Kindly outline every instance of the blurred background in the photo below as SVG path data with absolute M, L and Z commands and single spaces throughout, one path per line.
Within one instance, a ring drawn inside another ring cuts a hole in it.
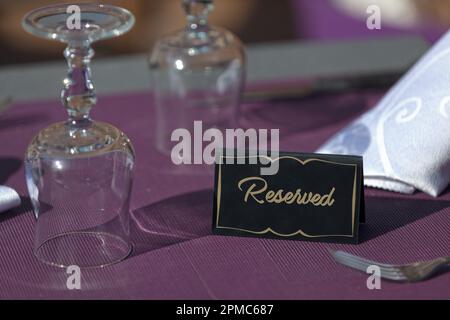
M 343 39 L 376 37 L 406 33 L 411 34 L 419 34 L 432 43 L 450 26 L 450 0 L 215 0 L 215 10 L 211 17 L 211 23 L 227 28 L 236 34 L 246 43 L 306 40 L 330 41 Z M 182 28 L 185 24 L 185 17 L 180 4 L 182 0 L 110 0 L 105 2 L 125 7 L 135 14 L 137 22 L 135 28 L 126 36 L 108 41 L 101 42 L 95 45 L 97 57 L 143 52 L 147 52 L 157 38 L 166 33 Z M 74 1 L 30 0 L 0 0 L 0 65 L 8 65 L 61 59 L 62 44 L 46 41 L 27 34 L 21 28 L 21 18 L 32 9 L 49 4 Z M 368 30 L 365 22 L 368 16 L 367 7 L 374 4 L 380 7 L 382 15 L 382 30 Z

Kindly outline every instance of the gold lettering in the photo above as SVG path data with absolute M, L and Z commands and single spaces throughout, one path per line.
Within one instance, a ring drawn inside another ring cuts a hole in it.
M 301 189 L 297 189 L 292 199 L 286 202 L 287 204 L 291 204 L 297 201 L 297 200 L 300 196 Z
M 289 191 L 285 193 L 284 189 L 272 190 L 268 190 L 268 185 L 266 180 L 260 177 L 248 177 L 239 181 L 238 186 L 239 190 L 243 191 L 243 185 L 248 182 L 252 182 L 245 191 L 244 202 L 248 202 L 251 196 L 257 203 L 262 204 L 266 202 L 271 203 L 282 203 L 291 204 L 295 202 L 299 205 L 311 204 L 315 206 L 332 206 L 336 200 L 333 197 L 335 190 L 334 186 L 329 193 L 322 195 L 318 193 L 308 192 L 302 193 L 302 189 L 296 189 L 295 193 Z M 261 194 L 265 193 L 265 195 Z
M 322 206 L 331 206 L 333 205 L 335 201 L 332 197 L 335 191 L 335 190 L 334 186 L 329 193 L 323 196 L 322 197 L 319 203 Z
M 311 199 L 313 194 L 311 192 L 307 193 L 305 192 L 302 197 L 297 200 L 297 203 L 300 204 L 307 204 L 309 203 Z
M 280 203 L 284 201 L 283 196 L 283 191 L 285 190 L 281 189 L 276 192 L 274 202 L 276 203 Z
M 275 200 L 274 201 L 275 192 L 271 190 L 269 190 L 266 194 L 266 201 L 270 203 L 274 202 Z
M 318 202 L 320 201 L 322 196 L 319 194 L 314 194 L 311 200 L 311 202 L 314 206 L 318 206 L 319 204 Z
M 288 192 L 285 194 L 284 201 L 285 202 L 288 204 L 293 203 L 291 202 L 290 202 L 293 197 L 294 197 L 294 194 L 292 192 Z
M 263 205 L 264 201 L 256 198 L 255 195 L 262 193 L 267 189 L 267 183 L 263 178 L 257 177 L 247 177 L 249 178 L 242 179 L 238 184 L 239 189 L 242 191 L 242 187 L 241 189 L 242 184 L 248 181 L 253 180 L 255 180 L 262 181 L 264 184 L 262 189 L 256 191 L 252 191 L 256 186 L 255 182 L 249 187 L 245 195 L 244 200 L 246 203 L 248 200 L 249 195 L 253 197 L 254 200 Z

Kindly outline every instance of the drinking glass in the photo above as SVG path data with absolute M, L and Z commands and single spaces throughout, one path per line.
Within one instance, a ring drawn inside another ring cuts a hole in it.
M 129 202 L 132 185 L 132 173 L 135 157 L 131 142 L 124 133 L 112 125 L 92 120 L 89 115 L 90 109 L 96 104 L 97 98 L 91 78 L 90 61 L 94 54 L 91 43 L 100 40 L 119 36 L 131 29 L 134 23 L 134 16 L 127 10 L 109 5 L 83 3 L 78 5 L 79 21 L 67 4 L 47 6 L 28 13 L 23 20 L 23 28 L 32 34 L 44 38 L 60 41 L 67 44 L 64 55 L 68 63 L 68 73 L 63 81 L 62 102 L 68 113 L 68 119 L 45 128 L 36 135 L 31 142 L 26 153 L 25 164 L 27 185 L 36 219 L 35 242 L 34 253 L 41 261 L 55 266 L 64 267 L 75 265 L 82 267 L 93 267 L 104 266 L 124 260 L 132 252 L 132 245 L 129 239 Z
M 175 129 L 185 129 L 192 133 L 195 120 L 202 121 L 202 129 L 215 128 L 221 130 L 235 127 L 245 76 L 245 51 L 239 39 L 229 31 L 208 25 L 208 16 L 213 8 L 213 0 L 182 0 L 182 4 L 187 17 L 187 25 L 184 29 L 168 35 L 159 40 L 154 47 L 149 59 L 150 72 L 156 108 L 156 148 L 164 154 L 168 154 L 175 143 L 170 138 Z

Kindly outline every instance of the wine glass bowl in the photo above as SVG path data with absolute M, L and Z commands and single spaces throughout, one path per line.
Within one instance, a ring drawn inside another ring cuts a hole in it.
M 64 267 L 75 265 L 82 267 L 102 267 L 124 260 L 133 251 L 129 235 L 129 205 L 135 156 L 132 144 L 125 134 L 113 125 L 92 120 L 89 114 L 91 109 L 98 102 L 91 76 L 90 62 L 95 52 L 90 46 L 92 42 L 121 35 L 130 29 L 135 21 L 133 15 L 127 10 L 109 5 L 93 4 L 79 4 L 79 24 L 75 29 L 69 28 L 67 21 L 73 16 L 68 4 L 44 7 L 33 11 L 24 17 L 23 24 L 25 30 L 37 36 L 67 43 L 64 55 L 68 64 L 68 72 L 63 81 L 61 99 L 68 112 L 68 120 L 50 125 L 39 132 L 29 144 L 25 158 L 25 172 L 28 189 L 36 220 L 34 253 L 42 261 L 53 266 Z

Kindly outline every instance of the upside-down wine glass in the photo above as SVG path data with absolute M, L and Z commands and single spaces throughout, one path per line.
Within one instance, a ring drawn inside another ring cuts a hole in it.
M 41 261 L 55 266 L 64 267 L 75 265 L 82 267 L 96 267 L 109 265 L 125 259 L 132 252 L 132 245 L 129 238 L 129 201 L 132 185 L 132 174 L 135 158 L 132 145 L 124 133 L 110 124 L 93 121 L 89 115 L 92 106 L 96 104 L 97 99 L 91 78 L 90 61 L 94 54 L 91 44 L 96 41 L 119 36 L 131 29 L 134 23 L 134 16 L 127 10 L 109 5 L 83 3 L 77 5 L 81 19 L 76 22 L 76 16 L 68 8 L 68 4 L 53 5 L 34 10 L 26 15 L 23 20 L 23 27 L 33 35 L 62 42 L 67 44 L 64 55 L 68 63 L 68 74 L 63 81 L 62 102 L 68 113 L 68 119 L 45 128 L 34 137 L 27 150 L 25 162 L 27 186 L 37 221 L 35 233 L 35 254 Z
M 182 5 L 187 17 L 187 24 L 185 28 L 161 38 L 154 47 L 149 58 L 150 72 L 156 109 L 156 145 L 158 150 L 165 154 L 169 154 L 175 143 L 171 139 L 172 133 L 177 129 L 185 129 L 193 133 L 194 121 L 202 121 L 202 131 L 212 128 L 223 130 L 227 128 L 235 128 L 239 110 L 239 105 L 243 89 L 245 77 L 245 50 L 240 40 L 228 30 L 213 26 L 208 23 L 208 17 L 213 9 L 213 0 L 182 0 Z

